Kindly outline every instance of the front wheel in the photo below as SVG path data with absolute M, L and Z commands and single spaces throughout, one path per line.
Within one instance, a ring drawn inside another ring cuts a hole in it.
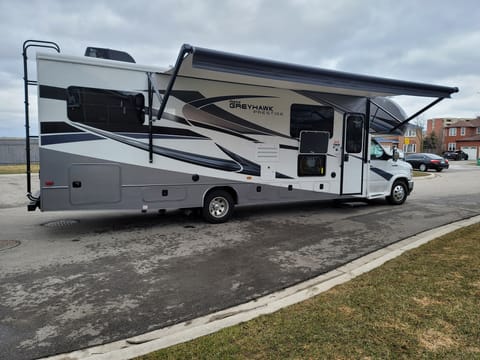
M 216 190 L 209 193 L 205 198 L 204 204 L 202 209 L 202 213 L 203 217 L 207 222 L 214 223 L 222 223 L 228 221 L 231 216 L 233 212 L 234 206 L 234 202 L 232 196 L 227 192 L 223 190 Z
M 391 204 L 394 205 L 399 205 L 403 204 L 406 200 L 408 194 L 407 192 L 407 188 L 404 182 L 402 181 L 395 181 L 392 187 L 391 194 L 387 197 L 387 201 Z
M 419 169 L 419 170 L 423 172 L 427 170 L 427 166 L 424 164 L 420 164 Z

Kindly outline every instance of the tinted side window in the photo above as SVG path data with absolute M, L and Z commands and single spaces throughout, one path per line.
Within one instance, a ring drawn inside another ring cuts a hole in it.
M 104 128 L 114 124 L 136 124 L 144 122 L 144 110 L 145 100 L 144 95 L 140 93 L 101 89 L 72 86 L 67 89 L 67 116 L 72 121 L 100 126 Z
M 302 131 L 300 134 L 300 153 L 322 154 L 326 154 L 328 151 L 328 145 L 329 133 L 321 131 L 322 132 Z
M 298 176 L 325 176 L 326 155 L 299 155 L 298 158 L 298 173 L 297 171 Z
M 295 138 L 298 138 L 302 130 L 317 131 L 324 131 L 329 132 L 330 139 L 333 135 L 334 113 L 334 108 L 327 106 L 304 105 L 298 104 L 293 104 L 291 107 L 290 135 Z

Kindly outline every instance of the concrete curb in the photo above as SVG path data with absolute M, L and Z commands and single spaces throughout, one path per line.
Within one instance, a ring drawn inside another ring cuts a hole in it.
M 437 177 L 437 174 L 434 174 L 433 173 L 423 176 L 418 176 L 413 178 L 414 182 L 420 180 L 427 180 L 432 179 Z
M 244 304 L 227 309 L 189 321 L 127 339 L 65 354 L 56 355 L 44 359 L 55 360 L 81 360 L 131 359 L 164 348 L 216 332 L 224 328 L 248 321 L 257 317 L 275 312 L 283 308 L 306 300 L 330 289 L 335 286 L 346 282 L 364 273 L 368 272 L 397 257 L 407 251 L 420 246 L 434 239 L 464 227 L 480 222 L 480 215 L 471 218 L 445 225 L 439 228 L 426 231 L 383 248 L 353 261 L 327 273 L 291 287 Z

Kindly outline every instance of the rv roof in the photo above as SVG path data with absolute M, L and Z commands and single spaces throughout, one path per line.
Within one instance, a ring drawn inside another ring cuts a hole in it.
M 458 92 L 458 88 L 376 77 L 298 65 L 228 53 L 198 47 L 194 47 L 193 53 L 186 58 L 181 68 L 180 75 L 187 76 L 196 76 L 218 80 L 253 84 L 267 86 L 282 87 L 298 90 L 312 90 L 360 96 L 387 96 L 402 95 L 447 98 L 453 93 Z

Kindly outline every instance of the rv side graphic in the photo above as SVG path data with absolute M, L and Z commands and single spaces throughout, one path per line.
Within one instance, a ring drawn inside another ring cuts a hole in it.
M 404 126 L 414 117 L 458 90 L 454 88 L 346 73 L 260 59 L 184 45 L 173 68 L 163 69 L 136 64 L 131 57 L 110 49 L 90 49 L 84 57 L 45 53 L 37 53 L 39 131 L 40 145 L 40 189 L 36 195 L 29 194 L 31 211 L 38 207 L 43 211 L 117 209 L 135 209 L 145 211 L 180 208 L 201 208 L 205 220 L 214 223 L 223 222 L 229 219 L 235 206 L 309 200 L 321 200 L 351 198 L 368 199 L 384 197 L 392 204 L 402 204 L 413 189 L 411 165 L 397 159 L 399 154 L 385 151 L 371 135 L 385 133 L 402 133 Z M 407 95 L 433 98 L 432 103 L 410 117 L 389 97 Z M 118 59 L 104 59 L 109 54 L 118 55 Z

